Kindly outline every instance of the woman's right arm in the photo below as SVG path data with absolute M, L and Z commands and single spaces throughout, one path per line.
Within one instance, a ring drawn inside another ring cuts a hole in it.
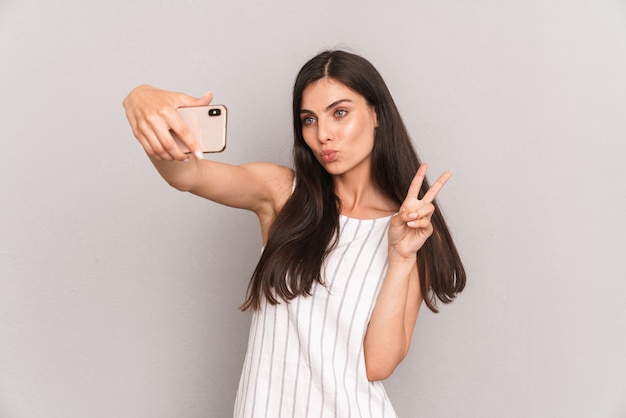
M 278 211 L 290 196 L 294 173 L 289 168 L 269 163 L 253 163 L 236 166 L 202 159 L 202 154 L 196 140 L 176 112 L 177 107 L 208 105 L 212 99 L 211 92 L 201 98 L 195 98 L 184 94 L 162 90 L 146 85 L 142 85 L 132 90 L 123 103 L 126 114 L 135 136 L 160 174 L 171 186 L 183 191 L 187 191 L 225 205 L 254 211 L 259 217 L 265 237 L 266 231 Z M 189 149 L 194 152 L 195 157 L 185 154 L 174 140 L 170 132 L 175 131 Z

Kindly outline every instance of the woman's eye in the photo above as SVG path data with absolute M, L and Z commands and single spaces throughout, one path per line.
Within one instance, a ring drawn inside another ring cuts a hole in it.
M 347 115 L 347 111 L 342 109 L 340 109 L 335 112 L 335 117 L 339 117 L 339 118 L 343 117 Z
M 314 123 L 315 123 L 315 118 L 310 116 L 303 118 L 302 121 L 303 125 L 310 125 Z

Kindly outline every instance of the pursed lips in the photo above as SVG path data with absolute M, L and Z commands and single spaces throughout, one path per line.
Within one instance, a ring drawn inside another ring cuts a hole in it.
M 321 158 L 324 162 L 329 163 L 335 160 L 337 155 L 337 150 L 327 149 L 323 150 L 320 154 Z

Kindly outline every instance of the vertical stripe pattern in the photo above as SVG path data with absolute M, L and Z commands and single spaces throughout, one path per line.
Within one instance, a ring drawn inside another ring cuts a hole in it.
M 328 418 L 373 417 L 380 418 L 397 417 L 381 382 L 369 382 L 366 376 L 363 349 L 363 341 L 367 326 L 387 268 L 387 234 L 390 218 L 360 220 L 341 216 L 339 243 L 326 260 L 323 273 L 324 285 L 315 284 L 310 297 L 299 297 L 288 303 L 283 302 L 275 306 L 265 303 L 253 314 L 247 350 L 235 404 L 234 418 Z

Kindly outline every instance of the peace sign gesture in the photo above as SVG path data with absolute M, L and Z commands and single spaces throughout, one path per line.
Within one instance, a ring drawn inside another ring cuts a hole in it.
M 439 192 L 452 175 L 450 171 L 444 172 L 428 190 L 421 199 L 417 198 L 425 177 L 427 169 L 427 164 L 422 164 L 419 168 L 411 183 L 406 197 L 397 214 L 392 218 L 388 233 L 388 240 L 390 251 L 403 258 L 414 258 L 417 252 L 433 232 L 431 218 L 435 210 L 433 202 Z

